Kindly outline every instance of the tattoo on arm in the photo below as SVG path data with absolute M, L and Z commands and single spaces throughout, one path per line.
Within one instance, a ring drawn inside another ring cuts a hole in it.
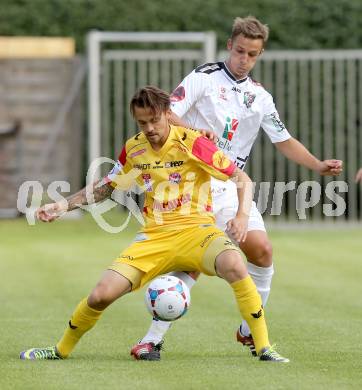
M 99 186 L 100 187 L 97 186 L 98 182 L 94 187 L 93 191 L 95 203 L 97 203 L 105 199 L 110 197 L 114 189 L 109 183 L 105 183 Z
M 82 205 L 86 205 L 99 202 L 105 199 L 110 197 L 114 189 L 110 184 L 106 183 L 98 186 L 99 182 L 94 182 L 96 183 L 90 184 L 92 193 L 93 191 L 94 202 L 88 203 L 87 196 L 87 186 L 78 192 L 66 198 L 68 205 L 68 212 L 75 209 Z

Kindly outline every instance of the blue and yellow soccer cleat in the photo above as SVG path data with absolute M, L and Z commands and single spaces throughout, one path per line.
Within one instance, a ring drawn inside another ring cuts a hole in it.
M 282 356 L 276 351 L 275 352 L 274 346 L 273 346 L 266 348 L 262 349 L 260 353 L 259 354 L 259 359 L 262 361 L 268 361 L 284 363 L 289 363 L 290 361 L 289 359 Z
M 51 347 L 41 348 L 35 348 L 29 349 L 20 353 L 20 359 L 25 360 L 57 360 L 62 359 L 55 346 Z

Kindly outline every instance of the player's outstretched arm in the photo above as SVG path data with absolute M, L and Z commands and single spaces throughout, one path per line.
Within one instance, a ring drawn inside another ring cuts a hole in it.
M 54 203 L 46 204 L 37 209 L 35 214 L 37 219 L 43 222 L 51 222 L 59 217 L 64 214 L 67 210 L 67 206 L 66 202 L 58 202 Z
M 275 145 L 280 152 L 289 159 L 299 164 L 317 172 L 321 175 L 326 176 L 335 176 L 341 173 L 343 169 L 342 167 L 343 163 L 341 160 L 332 159 L 321 161 L 308 151 L 307 148 L 294 138 L 291 138 L 285 141 L 275 143 Z
M 65 213 L 80 207 L 81 206 L 99 202 L 105 199 L 110 197 L 114 189 L 110 184 L 103 181 L 98 181 L 86 187 L 74 194 L 66 198 L 61 201 L 44 205 L 36 211 L 36 217 L 40 220 L 44 222 L 51 222 L 58 218 Z M 93 195 L 90 198 L 89 193 Z
M 236 168 L 231 178 L 233 179 L 237 186 L 238 202 L 239 202 L 238 209 L 235 217 L 227 222 L 227 232 L 235 241 L 240 242 L 244 242 L 247 236 L 248 222 L 252 201 L 253 185 L 251 180 L 249 176 L 238 168 Z
M 355 179 L 356 183 L 362 181 L 362 167 L 357 171 Z

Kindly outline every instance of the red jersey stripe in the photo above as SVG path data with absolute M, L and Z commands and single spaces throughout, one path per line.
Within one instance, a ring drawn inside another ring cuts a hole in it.
M 118 159 L 123 166 L 126 164 L 126 159 L 127 155 L 125 147 L 123 147 L 121 152 L 118 158 Z
M 229 160 L 227 156 L 221 151 L 217 148 L 215 144 L 205 137 L 201 136 L 194 141 L 192 148 L 192 154 L 196 157 L 210 166 L 230 177 L 233 173 L 236 168 L 235 164 Z

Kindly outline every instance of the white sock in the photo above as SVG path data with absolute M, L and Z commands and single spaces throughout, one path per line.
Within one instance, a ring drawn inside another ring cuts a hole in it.
M 165 335 L 171 326 L 172 322 L 169 322 L 153 319 L 150 327 L 147 333 L 144 337 L 138 344 L 150 343 L 151 342 L 155 344 L 155 345 L 162 341 Z M 190 276 L 184 272 L 173 272 L 169 274 L 176 277 L 177 277 L 183 281 L 189 287 L 190 291 L 196 281 Z
M 169 274 L 172 276 L 173 276 L 177 277 L 183 281 L 188 287 L 191 291 L 191 289 L 194 285 L 196 282 L 196 280 L 194 279 L 188 274 L 184 272 L 180 272 L 176 271 Z
M 263 306 L 265 307 L 270 293 L 271 283 L 274 272 L 273 265 L 266 267 L 260 267 L 248 262 L 247 264 L 248 272 L 251 277 L 252 278 L 261 297 Z M 250 336 L 251 332 L 245 320 L 243 320 L 240 329 L 241 333 L 245 336 Z
M 140 344 L 149 343 L 151 342 L 155 344 L 155 345 L 162 341 L 163 338 L 166 333 L 170 327 L 172 322 L 168 322 L 155 319 L 152 319 L 152 321 L 149 329 L 147 333 L 144 337 L 139 343 Z

